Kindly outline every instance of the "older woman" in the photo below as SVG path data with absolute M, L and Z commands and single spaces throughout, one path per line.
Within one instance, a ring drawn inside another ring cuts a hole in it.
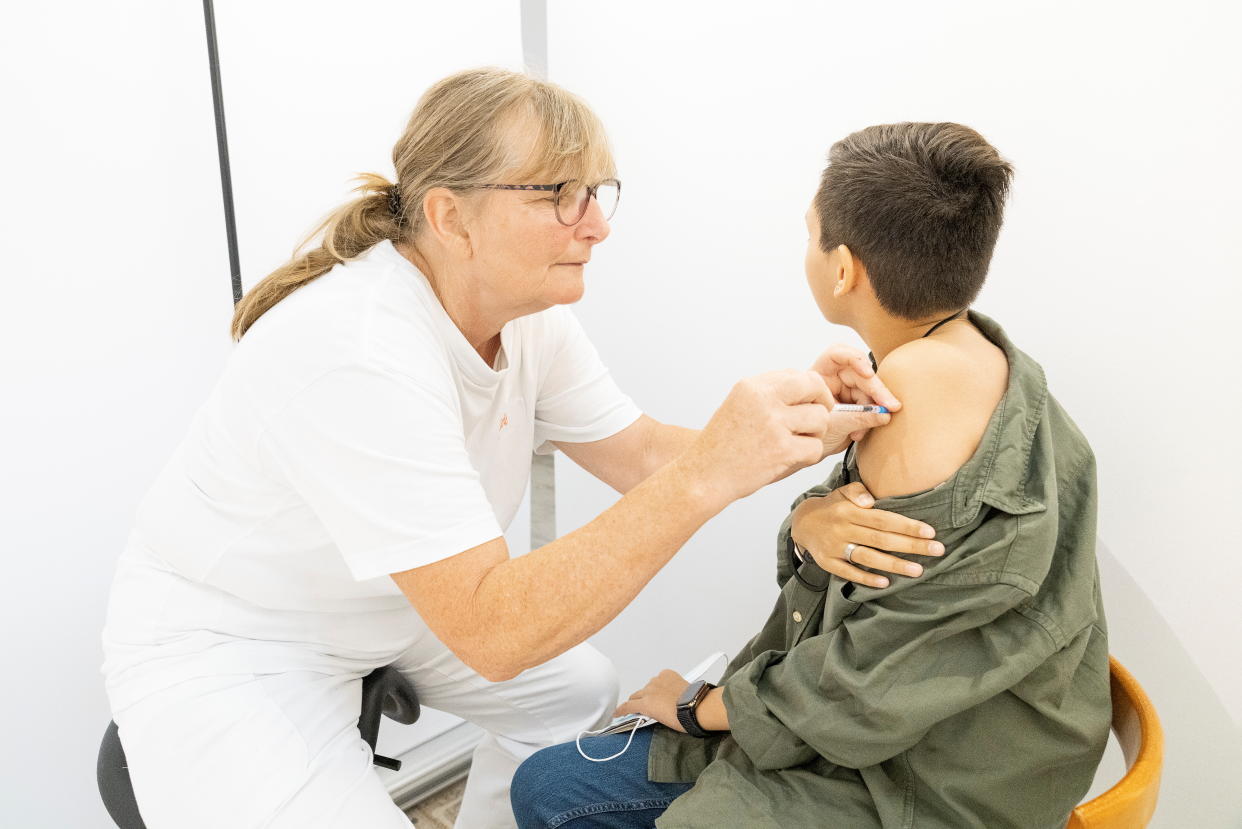
M 147 827 L 408 827 L 374 773 L 357 728 L 361 676 L 393 662 L 412 679 L 424 704 L 467 718 L 489 732 L 476 752 L 459 823 L 471 828 L 512 825 L 506 788 L 521 759 L 609 716 L 618 691 L 610 662 L 583 642 L 618 613 L 702 524 L 729 503 L 833 451 L 886 416 L 829 414 L 834 394 L 853 400 L 887 395 L 859 354 L 830 349 L 818 371 L 780 371 L 739 382 L 702 432 L 662 424 L 644 415 L 616 386 L 566 305 L 580 299 L 593 247 L 607 238 L 620 187 L 600 124 L 582 102 L 553 85 L 498 69 L 449 76 L 426 92 L 394 150 L 397 184 L 366 175 L 360 196 L 324 221 L 321 243 L 260 281 L 237 307 L 233 330 L 240 342 L 182 444 L 143 501 L 114 582 L 104 637 L 106 685 Z M 503 535 L 524 494 L 531 454 L 559 449 L 625 496 L 587 525 L 520 558 L 510 559 Z M 824 504 L 812 534 L 836 553 L 848 541 L 871 543 L 877 527 L 917 536 L 917 523 L 837 499 Z M 891 537 L 887 549 L 913 549 L 926 542 Z

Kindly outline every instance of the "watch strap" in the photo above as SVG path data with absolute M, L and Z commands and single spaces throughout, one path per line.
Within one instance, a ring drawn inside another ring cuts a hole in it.
M 699 686 L 693 696 L 688 702 L 677 704 L 677 720 L 687 734 L 697 738 L 705 738 L 713 734 L 701 727 L 697 715 L 697 706 L 707 694 L 717 686 L 701 680 L 694 684 Z

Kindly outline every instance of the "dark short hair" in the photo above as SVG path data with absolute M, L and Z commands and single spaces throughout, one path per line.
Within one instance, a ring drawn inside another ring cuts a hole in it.
M 956 123 L 900 123 L 866 127 L 833 144 L 814 202 L 820 225 L 820 248 L 827 252 L 844 243 L 863 263 L 881 306 L 890 313 L 909 320 L 967 307 L 981 291 L 1002 222 L 1003 208 L 1013 169 L 977 131 Z

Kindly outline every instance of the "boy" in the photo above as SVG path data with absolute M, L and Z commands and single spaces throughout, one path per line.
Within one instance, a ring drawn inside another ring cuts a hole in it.
M 719 689 L 664 671 L 619 707 L 617 714 L 643 713 L 663 724 L 637 734 L 627 754 L 609 764 L 588 763 L 570 746 L 555 746 L 531 757 L 516 775 L 511 795 L 520 826 L 797 827 L 1044 827 L 1060 829 L 1089 787 L 1108 736 L 1110 715 L 1107 639 L 1094 556 L 1096 495 L 1093 454 L 1082 435 L 1048 391 L 1042 370 L 989 318 L 967 310 L 982 286 L 1001 224 L 1012 169 L 977 132 L 961 125 L 908 123 L 869 127 L 834 144 L 808 217 L 807 279 L 826 319 L 852 327 L 870 347 L 881 378 L 903 405 L 890 422 L 853 447 L 826 483 L 800 496 L 778 536 L 778 578 L 783 590 L 766 625 L 731 663 Z M 896 580 L 883 589 L 852 585 L 826 573 L 796 544 L 798 505 L 852 481 L 862 481 L 881 507 L 930 524 L 947 550 L 916 580 Z M 613 754 L 616 736 L 583 743 L 597 757 Z

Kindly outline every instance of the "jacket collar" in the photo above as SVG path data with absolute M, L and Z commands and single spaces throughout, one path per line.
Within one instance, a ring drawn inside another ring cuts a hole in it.
M 973 521 L 984 503 L 1010 514 L 1018 515 L 1044 511 L 1044 502 L 1027 496 L 1026 487 L 1034 451 L 1036 431 L 1043 418 L 1047 404 L 1048 388 L 1042 367 L 1013 344 L 998 324 L 984 315 L 971 310 L 968 318 L 991 341 L 1003 350 L 1009 363 L 1009 377 L 1006 391 L 993 413 L 977 450 L 954 476 L 951 520 L 954 527 L 961 527 Z

